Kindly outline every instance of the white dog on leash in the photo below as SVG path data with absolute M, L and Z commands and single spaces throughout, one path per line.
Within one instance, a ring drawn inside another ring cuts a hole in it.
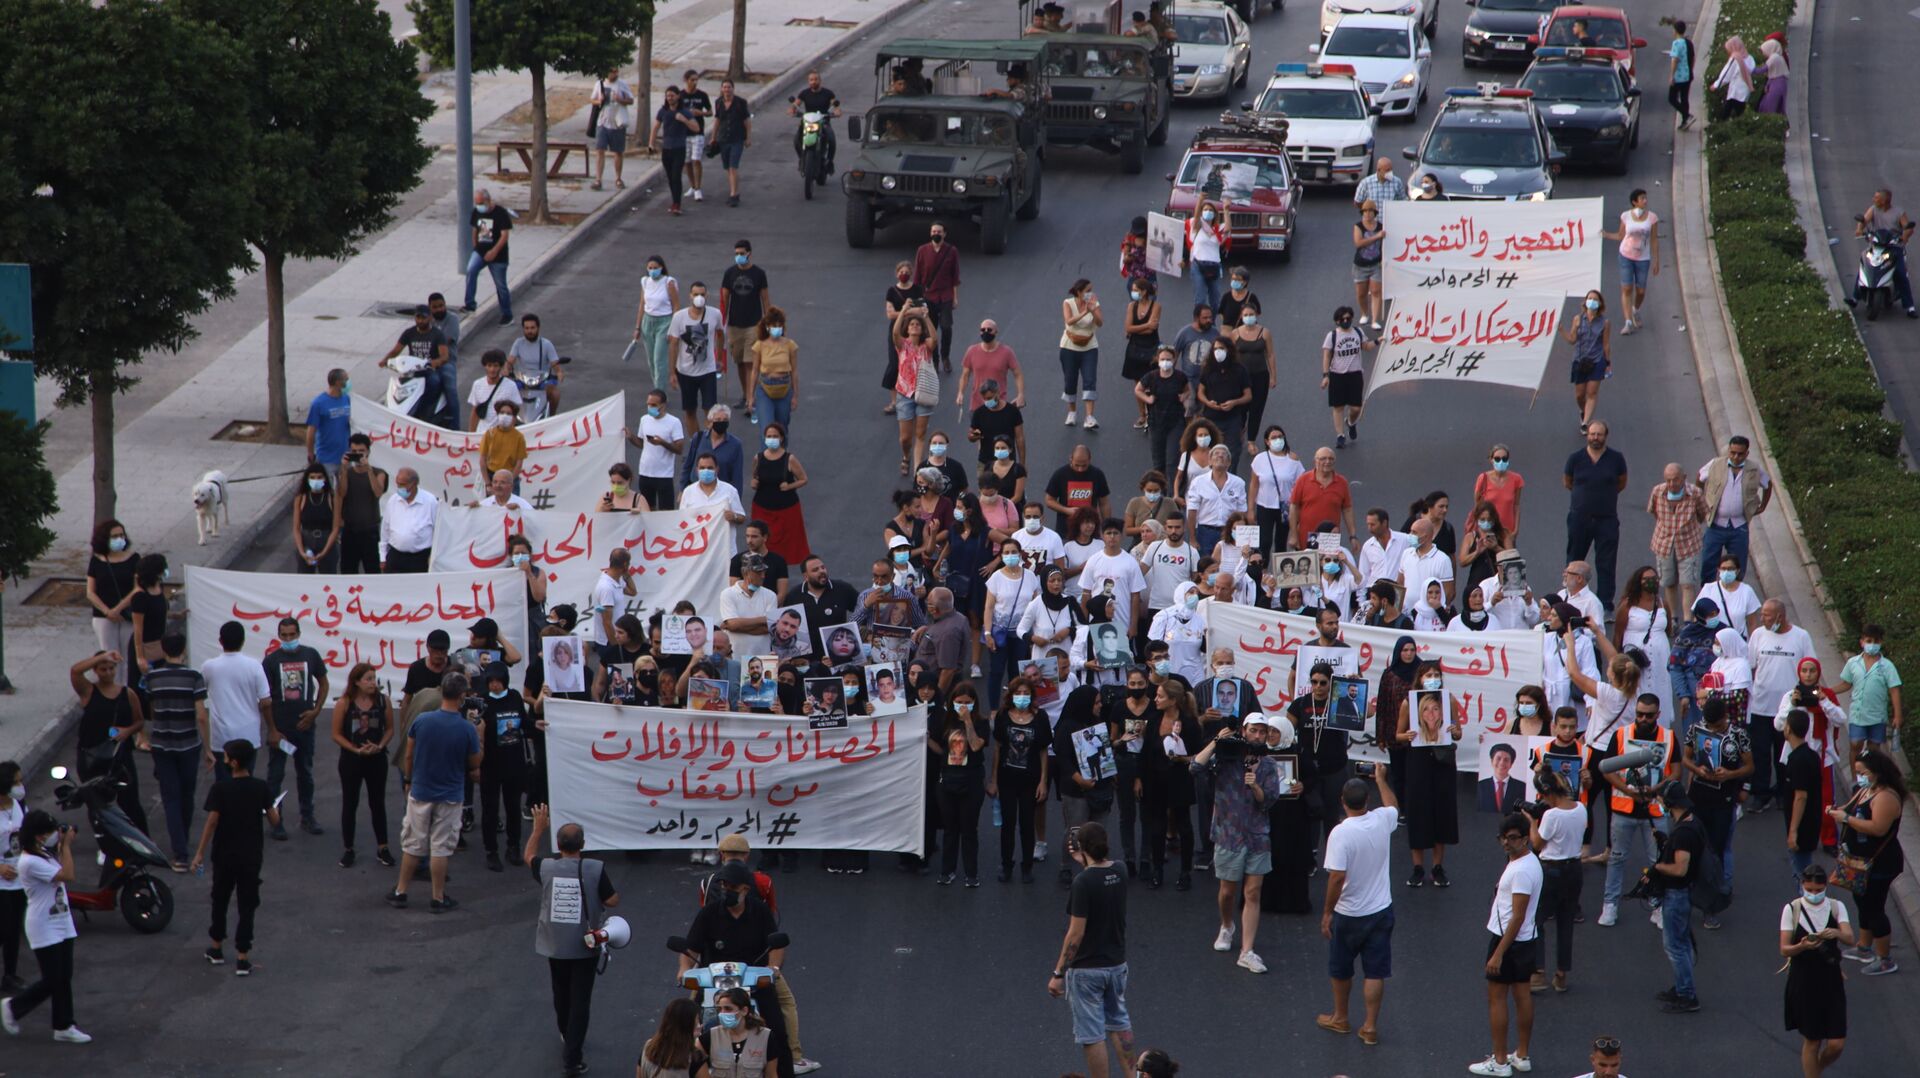
M 227 511 L 227 494 L 228 478 L 222 470 L 211 470 L 203 475 L 192 488 L 192 500 L 195 508 L 198 543 L 204 546 L 209 536 L 219 538 L 220 517 L 226 515 L 230 525 L 230 515 Z

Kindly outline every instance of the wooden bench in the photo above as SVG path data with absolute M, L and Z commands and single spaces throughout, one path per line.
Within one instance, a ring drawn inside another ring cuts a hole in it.
M 562 175 L 570 154 L 577 153 L 580 167 L 579 177 L 583 179 L 590 178 L 590 145 L 582 142 L 549 141 L 547 145 L 550 161 L 547 173 L 549 178 L 557 178 Z M 505 174 L 503 154 L 507 151 L 516 151 L 526 173 L 530 175 L 534 169 L 533 155 L 534 145 L 531 141 L 504 141 L 496 144 L 496 173 Z

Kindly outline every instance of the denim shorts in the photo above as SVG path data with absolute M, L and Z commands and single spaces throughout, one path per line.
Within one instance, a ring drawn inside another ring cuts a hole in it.
M 1116 966 L 1068 969 L 1065 976 L 1066 994 L 1070 1005 L 1075 1043 L 1093 1046 L 1104 1041 L 1108 1033 L 1130 1031 L 1131 1027 L 1125 997 L 1129 967 L 1122 963 Z
M 1213 873 L 1217 879 L 1226 882 L 1238 882 L 1248 875 L 1264 876 L 1272 871 L 1272 858 L 1270 850 L 1252 854 L 1242 849 L 1235 849 L 1223 846 L 1216 846 L 1213 852 Z
M 1642 259 L 1638 260 L 1620 257 L 1618 261 L 1621 286 L 1631 286 L 1644 289 L 1649 283 L 1650 259 Z
M 1391 936 L 1395 921 L 1392 906 L 1388 907 L 1369 915 L 1351 916 L 1335 912 L 1331 920 L 1328 965 L 1328 976 L 1336 981 L 1352 979 L 1355 961 L 1359 960 L 1365 979 L 1384 980 L 1391 976 Z
M 723 168 L 730 170 L 737 170 L 740 165 L 745 147 L 744 142 L 736 141 L 719 143 L 718 156 Z
M 934 412 L 934 405 L 919 405 L 912 396 L 902 395 L 895 392 L 895 419 L 904 422 L 920 417 L 929 416 Z
M 1864 726 L 1848 723 L 1848 736 L 1851 743 L 1855 745 L 1866 743 L 1886 744 L 1887 724 L 1883 723 Z

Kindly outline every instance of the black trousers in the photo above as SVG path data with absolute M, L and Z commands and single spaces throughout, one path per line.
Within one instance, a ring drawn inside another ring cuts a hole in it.
M 340 574 L 372 574 L 380 572 L 378 547 L 379 535 L 377 528 L 364 530 L 342 528 L 338 545 Z
M 978 817 L 984 798 L 984 787 L 978 784 L 961 787 L 954 787 L 943 783 L 936 787 L 937 802 L 946 839 L 941 848 L 941 871 L 947 875 L 954 875 L 957 865 L 968 878 L 978 877 L 979 839 Z
M 1747 721 L 1754 770 L 1748 781 L 1749 788 L 1755 798 L 1763 802 L 1786 796 L 1784 789 L 1776 789 L 1777 785 L 1783 786 L 1785 779 L 1784 768 L 1779 766 L 1777 759 L 1776 734 L 1773 724 L 1774 716 L 1749 714 Z
M 428 572 L 430 563 L 431 550 L 425 550 L 414 552 L 407 552 L 389 548 L 387 560 L 387 571 L 395 574 L 406 573 L 411 574 Z
M 1582 868 L 1579 857 L 1565 860 L 1543 861 L 1544 884 L 1538 921 L 1543 948 L 1546 922 L 1557 921 L 1555 932 L 1555 969 L 1562 973 L 1569 973 L 1573 967 L 1573 937 L 1582 888 Z M 1543 972 L 1547 964 L 1543 959 L 1539 966 Z
M 52 1029 L 63 1030 L 74 1025 L 72 991 L 74 939 L 68 939 L 47 947 L 33 949 L 40 972 L 40 979 L 12 998 L 10 1009 L 15 1019 L 23 1018 L 43 1002 L 52 1001 Z
M 1592 549 L 1591 563 L 1594 571 L 1593 591 L 1604 609 L 1611 609 L 1619 542 L 1619 518 L 1615 515 L 1598 516 L 1570 512 L 1567 517 L 1567 561 L 1587 560 L 1588 549 Z
M 355 841 L 356 825 L 362 788 L 366 791 L 372 830 L 377 846 L 384 848 L 389 845 L 385 795 L 389 764 L 386 754 L 360 755 L 342 751 L 338 760 L 338 771 L 343 793 L 341 824 L 344 848 L 353 849 Z
M 1169 801 L 1166 790 L 1147 785 L 1143 791 L 1144 823 L 1149 837 L 1149 856 L 1156 874 L 1163 870 L 1167 857 L 1167 839 L 1169 830 L 1173 830 L 1178 836 L 1181 875 L 1191 875 L 1194 859 L 1194 829 L 1192 815 L 1189 805 Z M 1183 781 L 1177 775 L 1172 781 Z
M 228 905 L 237 892 L 238 900 L 237 920 L 234 936 L 236 951 L 243 954 L 250 951 L 253 941 L 254 917 L 259 904 L 260 868 L 258 864 L 233 865 L 217 861 L 213 864 L 212 907 L 209 938 L 216 943 L 225 940 Z
M 942 370 L 948 369 L 953 329 L 953 302 L 926 300 L 927 313 L 937 329 L 939 341 L 938 357 Z
M 644 497 L 651 508 L 657 511 L 674 509 L 677 502 L 677 495 L 671 478 L 639 476 L 636 480 L 635 490 Z
M 1275 550 L 1289 548 L 1288 535 L 1288 519 L 1287 510 L 1284 506 L 1280 508 L 1255 507 L 1255 520 L 1260 530 L 1260 552 L 1269 553 Z
M 1034 862 L 1035 824 L 1037 811 L 1042 807 L 1036 800 L 1037 780 L 1024 777 L 1024 773 L 1003 769 L 1000 773 L 997 792 L 1001 810 L 1000 859 L 1002 866 L 1010 869 L 1015 862 L 1015 852 L 1019 853 L 1019 864 L 1030 868 Z
M 1172 493 L 1173 477 L 1168 470 L 1170 464 L 1177 463 L 1181 452 L 1179 444 L 1185 425 L 1185 419 L 1178 411 L 1166 412 L 1150 410 L 1148 431 L 1152 467 L 1167 478 L 1167 495 Z
M 481 823 L 485 850 L 489 853 L 498 853 L 498 832 L 503 816 L 509 850 L 519 850 L 521 841 L 521 823 L 520 806 L 525 787 L 528 768 L 523 759 L 513 756 L 519 749 L 511 747 L 503 750 L 507 755 L 483 769 L 481 781 L 482 815 Z
M 25 890 L 0 890 L 0 964 L 0 973 L 10 977 L 18 975 L 20 948 L 27 903 Z
M 1120 825 L 1119 846 L 1124 860 L 1130 864 L 1137 860 L 1136 838 L 1138 813 L 1138 800 L 1134 795 L 1133 785 L 1138 775 L 1139 755 L 1116 746 L 1115 756 L 1117 769 L 1115 784 Z
M 671 205 L 677 206 L 681 203 L 683 190 L 683 170 L 686 163 L 686 151 L 684 144 L 678 148 L 667 148 L 663 146 L 660 150 L 661 167 L 668 185 Z
M 1669 104 L 1683 119 L 1690 118 L 1691 114 L 1689 99 L 1691 86 L 1691 81 L 1670 83 L 1668 97 Z
M 594 957 L 573 959 L 549 958 L 553 1002 L 558 1029 L 564 1040 L 563 1061 L 568 1067 L 582 1062 L 584 1042 L 589 1023 L 593 990 L 597 976 L 597 962 Z

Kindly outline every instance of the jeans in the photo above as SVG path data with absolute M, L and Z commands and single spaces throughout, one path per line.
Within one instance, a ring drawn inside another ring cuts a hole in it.
M 300 730 L 290 723 L 280 731 L 282 737 L 294 744 L 296 750 L 293 757 L 300 814 L 302 822 L 314 820 L 314 784 L 312 763 L 315 741 L 315 729 Z M 261 747 L 269 756 L 267 781 L 273 796 L 278 797 L 284 785 L 288 756 L 274 744 Z
M 1097 348 L 1080 351 L 1061 347 L 1059 351 L 1059 360 L 1063 378 L 1062 400 L 1072 406 L 1076 400 L 1092 401 L 1097 399 L 1096 387 L 1099 353 Z
M 1223 294 L 1224 275 L 1218 262 L 1193 261 L 1190 265 L 1193 285 L 1193 303 L 1197 306 L 1204 303 L 1208 308 L 1217 310 L 1221 302 Z M 1210 280 L 1207 275 L 1209 271 L 1212 275 Z
M 1804 851 L 1790 850 L 1788 856 L 1792 882 L 1794 886 L 1798 886 L 1803 871 L 1811 864 L 1815 851 L 1811 850 Z
M 936 790 L 938 807 L 945 836 L 941 849 L 941 872 L 951 877 L 959 868 L 969 880 L 979 877 L 979 848 L 978 817 L 984 798 L 984 787 L 975 785 L 955 787 L 942 783 Z
M 1593 591 L 1604 608 L 1611 607 L 1619 542 L 1619 518 L 1615 515 L 1601 516 L 1569 513 L 1567 517 L 1567 562 L 1585 560 L 1590 545 L 1594 551 L 1591 561 L 1595 576 Z
M 504 814 L 504 827 L 508 852 L 518 852 L 521 848 L 521 824 L 520 807 L 524 792 L 528 768 L 518 748 L 500 750 L 505 754 L 483 770 L 481 781 L 481 826 L 485 851 L 490 854 L 498 853 L 498 831 Z
M 499 261 L 487 262 L 481 253 L 476 251 L 470 254 L 466 270 L 466 284 L 463 305 L 470 308 L 476 306 L 476 290 L 479 277 L 483 269 L 491 275 L 500 307 L 500 317 L 502 321 L 512 321 L 511 293 L 507 281 L 507 264 Z
M 1612 905 L 1618 903 L 1628 853 L 1636 844 L 1644 851 L 1647 864 L 1652 864 L 1657 855 L 1653 832 L 1656 828 L 1665 833 L 1664 818 L 1657 820 L 1642 819 L 1615 812 L 1611 818 L 1611 839 L 1603 895 L 1603 904 Z
M 756 387 L 753 405 L 755 415 L 761 425 L 771 422 L 777 422 L 788 431 L 789 443 L 791 439 L 790 421 L 792 398 L 791 388 L 786 396 L 776 400 L 767 396 L 764 387 Z
M 1661 898 L 1663 940 L 1667 957 L 1672 965 L 1674 976 L 1673 992 L 1683 998 L 1693 999 L 1696 994 L 1693 975 L 1694 955 L 1695 949 L 1691 926 L 1691 893 L 1685 886 L 1676 886 L 1665 891 Z
M 563 1039 L 563 1065 L 572 1066 L 582 1062 L 584 1041 L 590 1018 L 592 996 L 598 974 L 596 957 L 571 959 L 549 958 L 550 977 L 557 1028 Z
M 1200 524 L 1195 526 L 1193 530 L 1199 556 L 1204 559 L 1211 557 L 1215 547 L 1225 533 L 1225 527 L 1221 526 Z
M 1031 649 L 1028 642 L 1018 639 L 1013 627 L 1009 627 L 1002 632 L 1005 642 L 996 642 L 995 647 L 988 654 L 987 707 L 996 709 L 999 705 L 1001 687 L 1018 673 L 1018 663 L 1029 659 Z
M 238 892 L 238 913 L 234 936 L 236 951 L 242 955 L 251 951 L 253 940 L 254 916 L 259 904 L 260 864 L 230 864 L 216 861 L 212 870 L 211 917 L 209 937 L 216 944 L 226 939 L 226 922 L 228 903 Z
M 670 350 L 668 338 L 668 329 L 671 323 L 671 315 L 656 315 L 646 314 L 641 318 L 640 335 L 647 353 L 652 381 L 651 386 L 666 391 L 669 387 L 671 376 Z
M 1709 524 L 1704 531 L 1700 563 L 1701 581 L 1717 581 L 1717 568 L 1723 552 L 1735 559 L 1742 573 L 1747 570 L 1750 528 L 1746 525 L 1735 527 L 1722 527 L 1716 524 Z
M 1548 921 L 1556 922 L 1554 968 L 1561 973 L 1569 973 L 1573 967 L 1573 944 L 1575 921 L 1582 889 L 1582 867 L 1578 857 L 1567 860 L 1543 861 L 1544 884 L 1540 910 L 1537 920 L 1542 942 L 1542 971 L 1548 966 L 1544 956 L 1545 927 Z
M 463 393 L 458 381 L 457 360 L 450 357 L 446 363 L 437 368 L 431 368 L 432 388 L 437 389 L 440 395 L 438 413 L 449 419 L 442 424 L 450 429 L 462 428 Z
M 338 762 L 338 771 L 343 793 L 341 816 L 342 841 L 345 849 L 354 848 L 361 789 L 365 787 L 372 830 L 378 847 L 385 848 L 390 844 L 386 813 L 385 792 L 389 761 L 384 753 L 362 755 L 341 751 Z
M 190 860 L 190 826 L 193 815 L 198 771 L 203 752 L 201 747 L 189 750 L 156 750 L 151 753 L 155 780 L 160 792 L 173 859 L 183 863 Z
M 1003 869 L 1012 869 L 1017 851 L 1020 866 L 1030 868 L 1034 862 L 1035 822 L 1037 814 L 1045 805 L 1036 801 L 1037 777 L 1002 768 L 999 775 L 997 791 L 1001 812 L 1000 845 L 1000 858 Z
M 10 1010 L 16 1020 L 23 1018 L 41 1003 L 51 1000 L 52 1006 L 52 1029 L 59 1030 L 71 1028 L 74 1024 L 72 991 L 74 939 L 68 939 L 47 947 L 33 949 L 40 973 L 39 979 L 11 999 Z

